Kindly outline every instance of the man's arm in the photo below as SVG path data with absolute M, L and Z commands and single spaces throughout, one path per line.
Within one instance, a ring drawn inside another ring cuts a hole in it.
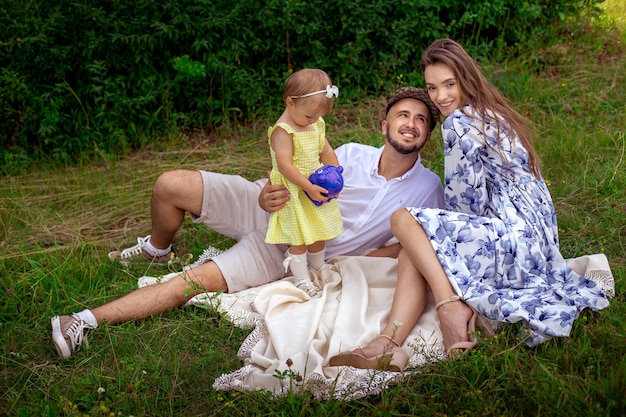
M 258 201 L 259 206 L 264 210 L 271 213 L 282 209 L 290 198 L 289 193 L 283 184 L 274 185 L 268 180 L 259 194 Z M 268 173 L 268 179 L 269 177 L 269 171 Z

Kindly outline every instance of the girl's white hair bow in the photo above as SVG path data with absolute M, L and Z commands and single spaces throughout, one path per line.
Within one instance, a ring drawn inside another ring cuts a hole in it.
M 324 93 L 327 98 L 331 98 L 333 97 L 338 98 L 339 91 L 337 86 L 335 85 L 327 85 L 325 90 L 316 91 L 314 92 L 303 95 L 297 96 L 289 96 L 289 98 L 295 99 L 308 97 L 319 94 Z

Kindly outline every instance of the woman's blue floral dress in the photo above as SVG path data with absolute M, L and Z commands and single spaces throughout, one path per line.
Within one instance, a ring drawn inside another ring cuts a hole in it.
M 582 309 L 588 307 L 597 310 L 607 307 L 609 302 L 596 284 L 568 268 L 559 250 L 556 216 L 550 194 L 544 181 L 533 176 L 528 167 L 528 153 L 519 140 L 500 131 L 501 151 L 497 151 L 498 131 L 488 120 L 483 121 L 465 114 L 475 114 L 471 106 L 466 106 L 464 113 L 458 109 L 445 120 L 442 126 L 445 162 L 445 199 L 447 210 L 423 208 L 407 208 L 424 228 L 454 289 L 470 306 L 491 319 L 512 323 L 524 320 L 529 331 L 528 345 L 532 346 L 543 342 L 553 336 L 568 336 L 574 320 Z

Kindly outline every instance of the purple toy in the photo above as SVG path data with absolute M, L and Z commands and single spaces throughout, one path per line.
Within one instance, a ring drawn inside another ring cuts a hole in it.
M 343 187 L 344 183 L 342 175 L 343 167 L 341 166 L 336 167 L 332 165 L 327 165 L 321 167 L 313 172 L 309 177 L 310 182 L 323 188 L 329 192 L 325 195 L 329 197 L 327 200 L 320 202 L 314 200 L 305 192 L 307 196 L 315 205 L 320 206 L 324 203 L 332 200 L 335 196 L 339 194 Z

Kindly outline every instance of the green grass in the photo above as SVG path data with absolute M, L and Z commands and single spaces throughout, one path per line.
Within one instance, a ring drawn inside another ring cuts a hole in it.
M 519 56 L 486 67 L 491 79 L 535 125 L 536 142 L 557 211 L 563 255 L 568 258 L 602 251 L 609 259 L 616 281 L 616 295 L 608 309 L 596 313 L 585 311 L 576 322 L 570 338 L 552 340 L 531 350 L 519 344 L 514 325 L 458 362 L 435 363 L 382 394 L 348 402 L 315 400 L 308 395 L 290 394 L 276 400 L 263 393 L 217 392 L 211 388 L 214 379 L 243 365 L 234 355 L 247 333 L 211 310 L 194 307 L 176 309 L 158 317 L 117 325 L 107 325 L 89 335 L 90 346 L 68 361 L 59 360 L 51 342 L 49 320 L 52 315 L 99 305 L 135 289 L 137 277 L 167 272 L 164 267 L 133 266 L 128 270 L 105 259 L 109 249 L 128 245 L 150 230 L 149 203 L 151 186 L 160 172 L 177 167 L 198 168 L 239 174 L 252 179 L 264 176 L 269 164 L 264 131 L 274 114 L 250 126 L 231 126 L 207 135 L 196 133 L 179 138 L 168 138 L 156 148 L 145 149 L 128 159 L 54 170 L 49 169 L 0 180 L 0 415 L 23 416 L 89 415 L 94 416 L 230 415 L 339 416 L 394 415 L 618 416 L 626 413 L 626 305 L 624 284 L 626 276 L 626 80 L 625 7 L 622 1 L 606 2 L 614 21 L 603 20 L 592 26 L 573 25 L 550 45 L 530 45 Z M 357 104 L 340 101 L 327 124 L 333 145 L 353 141 L 381 145 L 379 118 L 381 100 L 369 99 Z M 232 242 L 186 220 L 174 243 L 180 253 L 199 254 L 205 246 L 228 247 Z M 426 164 L 441 175 L 441 147 L 438 134 L 423 155 Z

